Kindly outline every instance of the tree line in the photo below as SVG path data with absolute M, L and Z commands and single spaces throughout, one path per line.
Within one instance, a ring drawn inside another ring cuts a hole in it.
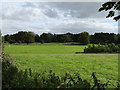
M 79 42 L 81 44 L 86 45 L 90 43 L 93 44 L 100 44 L 113 43 L 118 44 L 120 41 L 120 34 L 108 33 L 95 33 L 92 35 L 91 35 L 87 32 L 83 32 L 76 34 L 70 33 L 60 34 L 44 33 L 40 34 L 42 35 L 35 34 L 34 32 L 20 31 L 17 33 L 13 34 L 9 35 L 9 34 L 3 36 L 4 38 L 4 42 L 7 43 L 7 42 L 10 43 L 43 43 L 58 42 Z

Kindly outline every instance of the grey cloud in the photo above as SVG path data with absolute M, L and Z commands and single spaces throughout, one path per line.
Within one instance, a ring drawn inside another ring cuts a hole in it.
M 35 3 L 27 2 L 23 5 L 21 6 L 25 7 L 36 7 Z
M 49 17 L 54 18 L 58 17 L 58 14 L 55 9 L 46 9 L 44 12 L 44 14 L 48 16 Z
M 98 9 L 101 7 L 102 3 L 94 2 L 50 2 L 46 3 L 44 2 L 36 3 L 32 3 L 28 2 L 26 3 L 20 7 L 14 7 L 10 6 L 12 7 L 8 7 L 4 9 L 3 8 L 3 13 L 2 15 L 3 19 L 19 20 L 28 21 L 35 20 L 39 19 L 40 15 L 43 14 L 50 18 L 55 18 L 57 17 L 62 18 L 59 16 L 63 15 L 64 17 L 71 16 L 73 18 L 102 18 L 106 16 L 107 14 L 107 12 L 101 12 L 103 13 L 98 12 Z M 44 12 L 38 13 L 38 12 L 40 10 Z M 42 17 L 43 18 L 46 16 Z
M 40 5 L 38 3 L 34 2 L 27 2 L 25 3 L 21 6 L 26 7 L 36 7 L 36 8 Z
M 87 18 L 85 17 L 89 18 L 91 17 L 94 18 L 101 18 L 102 16 L 102 18 L 106 16 L 107 12 L 101 13 L 98 12 L 98 9 L 101 7 L 102 3 L 100 2 L 56 2 L 52 3 L 54 2 L 52 2 L 46 3 L 47 6 L 51 8 L 57 8 L 57 9 L 62 11 L 65 12 L 64 15 L 65 16 L 69 15 L 73 17 L 80 18 Z M 45 6 L 45 3 L 44 4 Z
M 84 2 L 86 3 L 80 2 L 76 2 L 78 3 L 72 2 L 66 2 L 62 3 L 54 2 L 55 3 L 51 2 L 47 3 L 27 3 L 24 5 L 20 7 L 7 7 L 4 11 L 2 15 L 3 15 L 3 19 L 10 20 L 14 20 L 19 23 L 19 20 L 23 22 L 27 21 L 28 24 L 31 23 L 31 25 L 35 23 L 30 21 L 40 20 L 40 18 L 44 18 L 40 23 L 41 27 L 37 26 L 31 26 L 28 28 L 27 26 L 23 25 L 17 25 L 15 22 L 11 23 L 7 22 L 7 24 L 6 25 L 2 25 L 4 26 L 3 31 L 5 34 L 8 33 L 12 33 L 16 32 L 20 30 L 30 30 L 36 33 L 50 32 L 55 33 L 65 33 L 69 32 L 76 33 L 86 31 L 90 33 L 99 32 L 117 32 L 117 29 L 113 29 L 113 27 L 111 27 L 111 29 L 109 24 L 108 27 L 104 27 L 104 25 L 98 26 L 102 23 L 96 23 L 95 21 L 99 21 L 99 19 L 104 18 L 104 20 L 107 12 L 98 12 L 98 10 L 101 6 L 102 3 L 92 2 Z M 41 25 L 47 22 L 46 26 L 43 26 Z M 82 19 L 84 20 L 77 21 L 77 19 Z M 46 16 L 49 18 L 45 18 Z M 59 17 L 59 21 L 58 18 L 55 17 Z M 69 17 L 66 19 L 64 18 Z M 72 19 L 73 21 L 70 20 Z M 65 21 L 66 23 L 63 22 Z M 94 22 L 94 18 L 95 20 Z M 89 20 L 90 19 L 92 20 Z M 48 28 L 45 28 L 46 27 Z

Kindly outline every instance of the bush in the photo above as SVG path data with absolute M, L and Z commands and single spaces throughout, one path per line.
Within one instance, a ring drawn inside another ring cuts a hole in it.
M 116 45 L 113 43 L 111 44 L 99 45 L 101 44 L 96 45 L 92 44 L 94 45 L 89 45 L 87 46 L 89 47 L 84 49 L 84 53 L 119 53 L 120 51 L 120 45 Z
M 3 59 L 2 64 L 2 75 L 3 73 L 2 78 L 3 82 L 1 83 L 3 83 L 3 87 L 8 87 L 8 89 L 11 84 L 11 81 L 14 79 L 15 75 L 18 70 L 16 67 L 16 66 L 13 65 L 13 60 L 10 56 L 6 55 L 3 55 L 2 59 L 3 57 L 2 61 Z
M 3 53 L 2 62 L 2 87 L 5 88 L 21 88 L 21 87 L 23 88 L 27 87 L 25 88 L 32 86 L 33 84 L 31 78 L 28 77 L 28 73 L 26 71 L 22 72 L 24 71 L 18 71 L 18 69 L 14 61 L 15 60 L 8 55 L 4 54 Z

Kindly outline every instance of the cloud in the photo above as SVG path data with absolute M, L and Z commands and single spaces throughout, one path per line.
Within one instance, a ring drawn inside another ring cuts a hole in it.
M 39 3 L 32 3 L 28 2 L 23 5 L 19 6 L 14 6 L 16 5 L 12 6 L 12 5 L 7 7 L 2 10 L 3 12 L 2 16 L 4 20 L 5 19 L 18 20 L 24 21 L 28 21 L 39 20 L 43 18 L 46 18 L 46 16 L 50 18 L 54 18 L 58 17 L 61 18 L 65 17 L 63 18 L 70 16 L 68 17 L 77 18 L 102 18 L 106 16 L 107 12 L 103 13 L 102 12 L 98 12 L 98 9 L 101 7 L 102 3 L 94 2 L 86 2 L 88 3 L 84 2 L 51 2 L 47 3 L 43 2 Z
M 114 26 L 113 23 L 102 23 L 98 22 L 95 18 L 94 20 L 92 19 L 72 19 L 74 20 L 65 21 L 59 25 L 51 29 L 53 31 L 51 32 L 58 33 L 64 33 L 62 32 L 66 33 L 69 32 L 74 33 L 78 33 L 87 31 L 88 32 L 91 34 L 95 33 L 96 32 L 106 32 L 113 33 L 111 32 L 118 33 L 118 26 Z
M 58 21 L 53 20 L 55 21 L 51 22 L 49 22 L 45 24 L 50 24 L 50 26 L 45 25 L 47 26 L 45 27 L 46 26 L 36 25 L 29 25 L 28 23 L 28 25 L 12 22 L 10 21 L 9 23 L 9 21 L 1 23 L 3 24 L 3 33 L 4 35 L 8 33 L 11 34 L 11 33 L 15 33 L 19 31 L 30 31 L 34 32 L 38 34 L 42 34 L 44 32 L 59 33 L 65 33 L 69 32 L 74 33 L 78 33 L 87 31 L 88 32 L 91 34 L 95 33 L 96 32 L 101 32 L 118 33 L 118 28 L 117 24 L 116 26 L 113 25 L 115 24 L 111 22 L 111 23 L 104 22 L 102 23 L 95 19 L 73 19 L 69 20 L 65 20 L 58 24 L 54 25 L 53 22 L 57 22 Z
M 56 8 L 60 11 L 63 11 L 64 12 L 64 16 L 68 16 L 68 15 L 73 17 L 74 18 L 87 18 L 85 17 L 90 18 L 92 18 L 90 17 L 95 18 L 102 18 L 106 16 L 107 12 L 102 13 L 98 12 L 98 9 L 101 7 L 102 3 L 100 2 L 54 2 L 56 3 L 48 2 L 50 3 L 46 3 L 48 7 L 52 8 Z M 41 7 L 41 2 L 40 5 Z
M 34 32 L 38 34 L 41 34 L 43 32 L 49 32 L 50 30 L 48 28 L 39 26 L 29 25 L 30 24 L 26 25 L 25 25 L 21 23 L 17 23 L 13 21 L 2 21 L 2 23 L 1 22 L 0 25 L 2 24 L 2 32 L 3 35 L 7 34 L 11 34 L 16 33 L 19 31 L 30 31 Z
M 28 21 L 39 20 L 43 17 L 41 17 L 41 13 L 40 9 L 36 8 L 28 7 L 14 6 L 9 6 L 3 9 L 3 11 L 2 18 L 5 19 L 9 20 L 7 19 L 11 20 L 15 20 Z
M 9 5 L 7 6 L 2 9 L 3 11 L 4 12 L 0 14 L 0 16 L 2 15 L 3 22 L 1 23 L 3 27 L 3 28 L 2 32 L 5 34 L 10 33 L 14 33 L 22 30 L 31 31 L 40 34 L 44 32 L 61 33 L 66 33 L 68 32 L 77 33 L 85 31 L 90 32 L 88 33 L 92 34 L 96 32 L 112 32 L 117 33 L 118 29 L 117 28 L 116 21 L 115 24 L 113 20 L 110 21 L 112 22 L 106 22 L 109 19 L 105 19 L 105 17 L 107 14 L 107 12 L 98 12 L 98 9 L 101 7 L 102 3 L 94 2 L 86 2 L 88 3 L 82 2 L 63 2 L 65 3 L 57 2 L 51 2 L 45 3 L 47 2 L 35 3 L 31 3 L 27 2 L 29 3 L 23 3 L 23 4 L 18 6 L 18 4 L 14 5 L 15 6 Z M 104 21 L 106 21 L 105 22 L 101 22 L 101 20 Z
M 70 16 L 74 18 L 104 18 L 107 14 L 109 12 L 98 12 L 98 10 L 102 5 L 104 3 L 100 2 L 44 2 L 32 3 L 28 2 L 30 3 L 27 2 L 24 6 L 29 7 L 38 7 L 36 8 L 42 9 L 43 13 L 47 16 L 53 18 L 59 17 L 59 19 L 61 15 L 59 14 L 63 14 L 64 17 Z
M 58 17 L 57 13 L 55 9 L 46 9 L 44 12 L 44 14 L 52 18 Z

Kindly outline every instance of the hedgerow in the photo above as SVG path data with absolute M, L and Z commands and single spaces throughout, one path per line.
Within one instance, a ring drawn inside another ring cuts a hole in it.
M 103 45 L 97 44 L 99 45 L 91 44 L 93 45 L 88 45 L 88 47 L 84 49 L 84 53 L 119 53 L 120 51 L 120 44 L 116 45 L 113 43 L 111 44 L 107 44 Z

